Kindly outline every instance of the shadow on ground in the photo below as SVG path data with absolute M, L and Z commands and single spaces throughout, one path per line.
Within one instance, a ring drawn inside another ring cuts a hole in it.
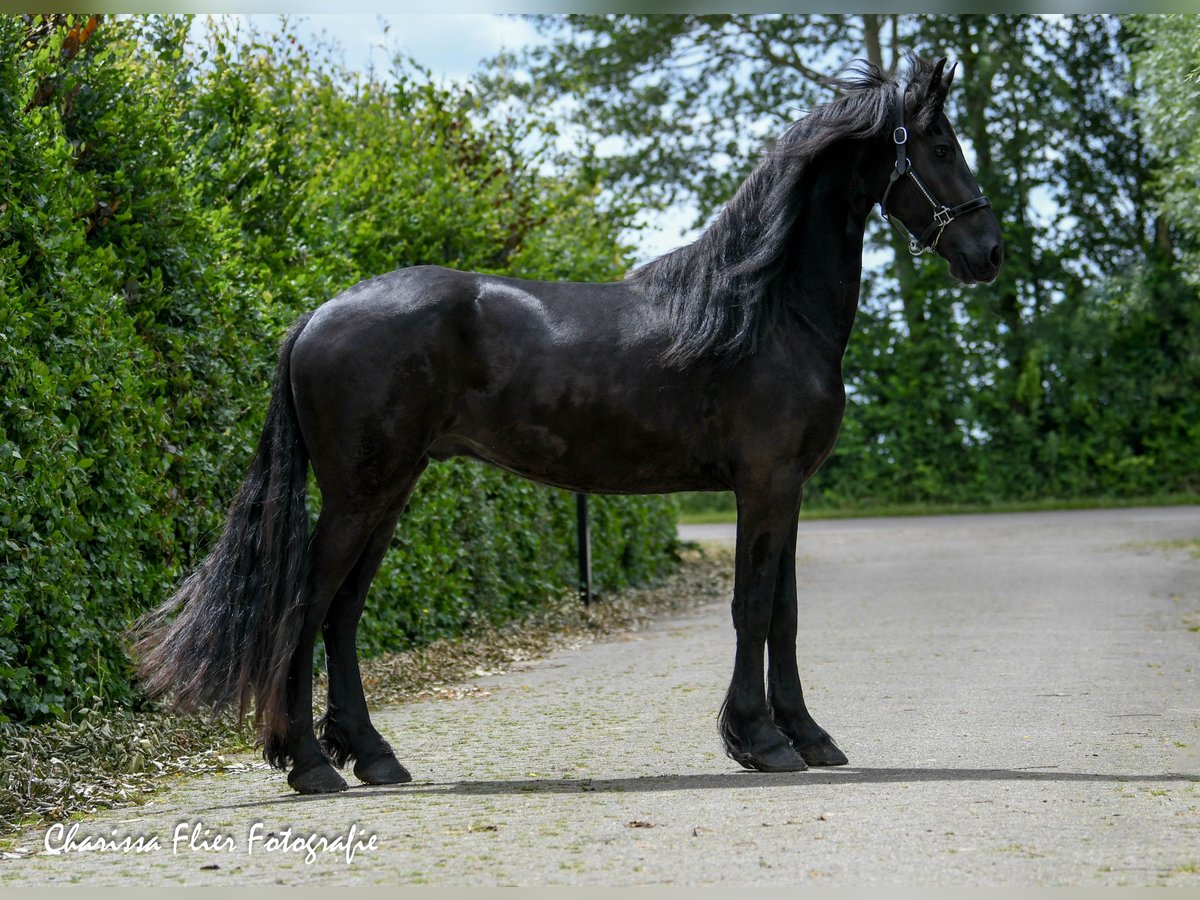
M 421 783 L 392 787 L 358 785 L 343 793 L 305 796 L 289 794 L 231 806 L 215 806 L 210 809 L 256 808 L 261 805 L 336 801 L 341 798 L 358 800 L 366 790 L 374 794 L 495 795 L 648 792 L 683 790 L 715 790 L 731 788 L 795 787 L 814 784 L 866 784 L 987 781 L 1127 783 L 1166 782 L 1173 781 L 1200 782 L 1200 774 L 1172 773 L 1148 774 L 1095 773 L 1062 771 L 1052 767 L 1032 767 L 1028 769 L 892 768 L 846 768 L 770 774 L 750 772 L 736 772 L 721 774 L 667 775 L 612 779 L 560 779 L 538 778 L 495 781 L 466 781 L 442 783 Z

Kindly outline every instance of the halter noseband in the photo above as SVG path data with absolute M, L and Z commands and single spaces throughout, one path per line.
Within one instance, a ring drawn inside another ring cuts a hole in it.
M 896 182 L 903 177 L 908 176 L 930 203 L 934 210 L 933 221 L 918 237 L 910 228 L 909 252 L 915 256 L 934 250 L 945 228 L 955 219 L 971 211 L 990 206 L 990 201 L 983 195 L 953 207 L 948 207 L 938 201 L 919 177 L 907 155 L 908 131 L 904 124 L 904 88 L 898 85 L 894 95 L 892 140 L 896 148 L 896 163 L 890 174 L 889 183 L 880 202 L 880 211 L 885 221 L 890 218 L 886 205 L 889 194 Z

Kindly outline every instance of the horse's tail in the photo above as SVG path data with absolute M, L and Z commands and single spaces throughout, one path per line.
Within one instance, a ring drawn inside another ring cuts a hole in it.
M 255 457 L 232 504 L 224 530 L 209 555 L 179 585 L 167 602 L 143 616 L 136 625 L 138 668 L 145 689 L 150 696 L 167 696 L 169 707 L 182 713 L 203 705 L 219 709 L 237 705 L 239 716 L 245 716 L 252 697 L 255 701 L 255 720 L 267 760 L 279 767 L 286 765 L 284 742 L 288 726 L 287 677 L 303 619 L 300 595 L 307 568 L 308 528 L 306 497 L 308 455 L 299 429 L 290 386 L 290 358 L 293 347 L 311 314 L 296 321 L 283 343 L 265 423 Z

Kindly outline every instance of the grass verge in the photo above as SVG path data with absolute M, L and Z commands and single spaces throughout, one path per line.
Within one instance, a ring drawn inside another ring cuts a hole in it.
M 1200 559 L 1200 537 L 1190 539 L 1143 542 L 1133 545 L 1134 547 L 1153 549 L 1164 551 L 1180 550 L 1189 552 L 1193 558 Z
M 802 508 L 800 519 L 826 519 L 916 516 L 1091 509 L 1174 506 L 1200 504 L 1200 497 L 1191 493 L 1123 498 L 1048 498 L 1024 501 L 998 501 L 986 503 L 932 503 L 888 504 L 864 507 L 830 508 L 822 507 Z M 680 524 L 703 524 L 736 522 L 736 511 L 732 509 L 681 511 L 679 518 Z
M 76 711 L 69 719 L 39 726 L 0 724 L 0 860 L 25 828 L 85 815 L 103 809 L 139 803 L 181 776 L 266 765 L 228 757 L 253 749 L 253 732 L 231 717 L 197 716 L 181 717 L 158 713 L 135 713 L 98 707 Z M 732 590 L 732 560 L 730 552 L 719 547 L 681 551 L 681 565 L 670 575 L 649 586 L 600 597 L 586 608 L 574 593 L 565 593 L 537 614 L 501 627 L 480 627 L 454 639 L 441 640 L 421 648 L 363 661 L 363 684 L 371 707 L 436 697 L 447 698 L 471 692 L 462 682 L 478 675 L 502 673 L 517 663 L 643 627 L 657 617 L 727 600 Z M 323 685 L 318 685 L 313 696 L 324 696 Z

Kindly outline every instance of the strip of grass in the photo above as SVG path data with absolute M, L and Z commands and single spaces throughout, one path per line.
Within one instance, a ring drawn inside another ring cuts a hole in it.
M 1164 552 L 1176 550 L 1188 551 L 1195 558 L 1200 559 L 1200 537 L 1188 539 L 1141 542 L 1133 545 L 1133 547 L 1159 550 Z
M 157 713 L 138 714 L 99 707 L 75 711 L 69 719 L 40 726 L 0 724 L 0 852 L 12 847 L 21 830 L 109 808 L 140 803 L 178 776 L 266 766 L 226 757 L 253 749 L 252 732 L 231 717 L 196 716 L 180 717 Z M 402 653 L 386 654 L 363 662 L 363 684 L 371 706 L 468 693 L 460 683 L 481 673 L 498 674 L 518 663 L 615 634 L 639 629 L 660 616 L 727 600 L 732 591 L 732 561 L 728 549 L 683 550 L 677 570 L 652 585 L 598 597 L 586 608 L 574 593 L 564 593 L 545 611 L 502 627 L 479 627 L 461 636 Z M 313 697 L 324 698 L 323 685 L 317 684 Z
M 960 503 L 938 504 L 930 503 L 892 504 L 864 507 L 830 508 L 826 507 L 802 508 L 800 519 L 831 519 L 939 515 L 1090 509 L 1175 506 L 1200 504 L 1200 496 L 1193 494 L 1172 494 L 1144 497 L 1114 498 L 1047 498 L 1024 501 L 998 501 L 986 503 Z M 736 522 L 736 511 L 732 509 L 713 509 L 680 513 L 678 520 L 681 524 L 704 524 Z

